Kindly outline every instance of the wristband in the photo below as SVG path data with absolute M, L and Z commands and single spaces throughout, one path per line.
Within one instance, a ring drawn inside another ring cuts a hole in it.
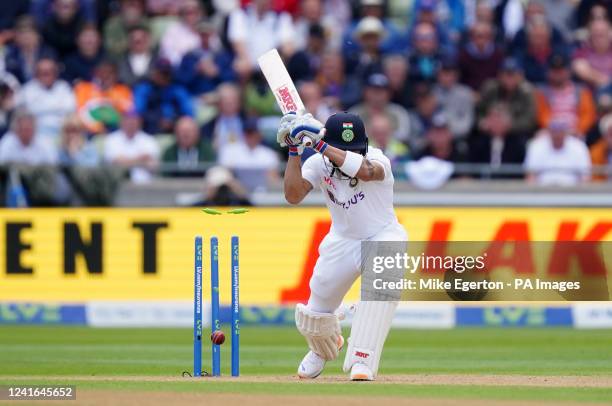
M 322 140 L 320 140 L 317 144 L 313 146 L 313 150 L 314 149 L 321 154 L 323 154 L 327 148 L 328 146 L 328 144 Z
M 343 163 L 339 168 L 342 172 L 352 178 L 356 176 L 362 164 L 364 157 L 361 155 L 350 151 L 346 151 L 345 159 Z
M 299 151 L 297 146 L 290 146 L 289 149 L 289 156 L 299 156 Z

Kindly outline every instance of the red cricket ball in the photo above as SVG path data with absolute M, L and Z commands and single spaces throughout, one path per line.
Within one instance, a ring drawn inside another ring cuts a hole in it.
M 225 339 L 225 335 L 224 334 L 221 330 L 217 330 L 211 334 L 211 339 L 212 343 L 216 345 L 220 345 L 224 343 Z

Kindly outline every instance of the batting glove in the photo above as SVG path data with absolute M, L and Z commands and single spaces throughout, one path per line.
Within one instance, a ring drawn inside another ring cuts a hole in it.
M 298 115 L 294 112 L 289 112 L 282 117 L 280 121 L 279 126 L 277 133 L 277 141 L 280 145 L 282 147 L 297 145 L 290 137 L 291 128 L 294 121 L 297 119 Z
M 312 141 L 312 144 L 307 146 L 312 146 L 316 145 L 318 141 L 322 139 L 325 134 L 325 129 L 323 124 L 317 120 L 309 113 L 302 115 L 298 115 L 295 120 L 292 121 L 291 125 L 291 129 L 289 137 L 294 145 L 304 145 L 305 140 Z

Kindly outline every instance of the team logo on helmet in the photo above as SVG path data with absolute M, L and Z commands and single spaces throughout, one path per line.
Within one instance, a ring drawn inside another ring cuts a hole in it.
M 343 122 L 343 130 L 341 136 L 343 140 L 343 141 L 347 142 L 347 143 L 352 141 L 354 139 L 353 124 L 349 122 Z

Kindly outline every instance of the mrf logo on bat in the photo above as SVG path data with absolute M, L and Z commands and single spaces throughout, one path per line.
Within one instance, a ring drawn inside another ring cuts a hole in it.
M 298 111 L 297 105 L 291 92 L 288 86 L 281 86 L 277 91 L 278 95 L 280 96 L 280 100 L 286 109 L 286 111 Z

